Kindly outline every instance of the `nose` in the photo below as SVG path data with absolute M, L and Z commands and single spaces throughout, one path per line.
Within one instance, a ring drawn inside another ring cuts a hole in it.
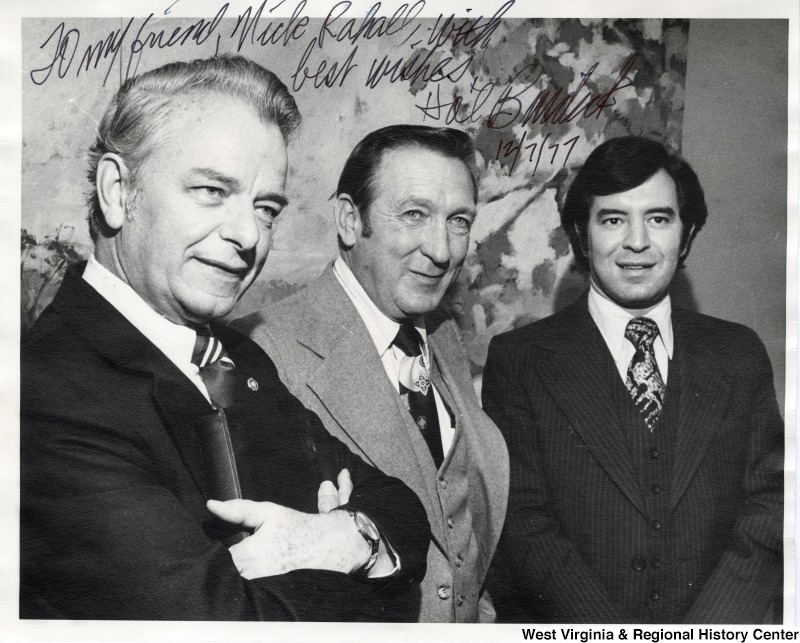
M 252 203 L 244 199 L 241 201 L 231 202 L 225 219 L 219 230 L 222 238 L 236 246 L 239 251 L 249 251 L 256 247 L 260 238 L 261 232 L 258 225 Z
M 442 266 L 448 265 L 451 257 L 450 240 L 448 232 L 446 219 L 437 219 L 433 220 L 432 225 L 426 226 L 423 232 L 424 238 L 421 247 L 421 252 L 435 264 Z
M 642 252 L 650 247 L 649 235 L 644 221 L 637 217 L 632 217 L 628 224 L 623 242 L 624 247 L 634 252 Z

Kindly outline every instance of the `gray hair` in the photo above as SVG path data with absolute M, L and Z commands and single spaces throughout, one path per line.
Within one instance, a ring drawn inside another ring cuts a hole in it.
M 158 144 L 158 135 L 171 116 L 171 102 L 174 97 L 200 92 L 216 93 L 238 98 L 253 108 L 264 124 L 276 124 L 285 139 L 300 125 L 301 116 L 293 97 L 275 74 L 254 62 L 241 56 L 223 54 L 206 59 L 171 63 L 131 78 L 124 83 L 108 106 L 99 126 L 96 140 L 89 150 L 89 164 L 87 175 L 90 186 L 88 197 L 90 235 L 95 242 L 100 235 L 109 236 L 113 234 L 106 224 L 96 191 L 97 168 L 101 157 L 107 153 L 119 154 L 131 172 L 131 181 L 135 184 L 136 172 Z

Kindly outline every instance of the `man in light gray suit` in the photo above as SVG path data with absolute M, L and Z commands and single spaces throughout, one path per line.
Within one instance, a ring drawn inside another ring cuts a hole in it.
M 252 336 L 270 354 L 289 389 L 321 418 L 326 428 L 368 462 L 403 481 L 417 493 L 425 506 L 433 535 L 428 554 L 428 571 L 421 587 L 392 588 L 385 621 L 468 622 L 493 620 L 494 610 L 482 587 L 505 517 L 509 473 L 507 448 L 498 430 L 481 409 L 473 389 L 466 354 L 454 321 L 434 312 L 463 265 L 476 212 L 477 188 L 473 143 L 465 133 L 450 129 L 396 124 L 370 133 L 353 150 L 340 177 L 334 211 L 341 255 L 308 288 L 270 308 Z

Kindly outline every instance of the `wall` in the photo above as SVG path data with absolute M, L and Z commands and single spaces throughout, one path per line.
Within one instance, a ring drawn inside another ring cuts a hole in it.
M 679 151 L 694 165 L 706 190 L 711 213 L 675 289 L 675 299 L 703 312 L 753 326 L 767 345 L 776 373 L 776 387 L 783 405 L 785 315 L 787 22 L 694 20 L 687 22 L 654 20 L 503 20 L 486 49 L 443 46 L 433 60 L 449 55 L 460 61 L 474 53 L 469 72 L 458 83 L 438 83 L 445 95 L 458 91 L 470 102 L 469 85 L 496 82 L 497 88 L 484 113 L 507 84 L 517 93 L 525 78 L 511 79 L 531 60 L 544 60 L 545 74 L 525 96 L 530 101 L 540 88 L 577 87 L 582 72 L 599 63 L 584 91 L 607 92 L 631 53 L 639 53 L 634 85 L 616 94 L 616 105 L 597 119 L 580 119 L 566 126 L 486 128 L 486 113 L 463 126 L 475 136 L 482 156 L 481 204 L 467 265 L 450 304 L 460 315 L 478 383 L 490 336 L 560 309 L 586 287 L 582 276 L 570 270 L 569 246 L 558 229 L 557 192 L 593 147 L 610 137 L 631 133 L 655 136 Z M 61 79 L 54 72 L 44 85 L 31 83 L 27 72 L 49 63 L 52 45 L 41 48 L 60 20 L 31 19 L 23 21 L 23 176 L 22 225 L 30 235 L 23 243 L 23 305 L 30 321 L 53 294 L 64 265 L 90 251 L 83 206 L 85 155 L 99 116 L 117 86 L 131 56 L 122 53 L 116 63 L 76 74 L 77 63 Z M 306 122 L 290 149 L 289 209 L 281 218 L 265 271 L 235 312 L 255 318 L 271 303 L 309 282 L 336 253 L 329 198 L 346 155 L 365 133 L 393 122 L 423 122 L 419 106 L 436 83 L 384 82 L 372 90 L 363 81 L 373 58 L 411 55 L 402 33 L 396 40 L 361 40 L 355 61 L 360 65 L 342 86 L 314 90 L 309 81 L 295 94 Z M 241 52 L 274 70 L 288 83 L 308 38 L 287 48 L 245 46 Z M 523 151 L 516 167 L 497 149 L 503 141 L 543 142 L 561 141 L 555 161 L 534 167 Z M 147 50 L 137 66 L 141 72 L 172 60 L 211 55 L 215 44 L 211 39 L 203 46 Z M 102 38 L 126 21 L 67 19 L 67 27 L 81 31 L 81 47 Z M 330 41 L 309 63 L 343 61 L 352 48 Z M 148 27 L 170 29 L 177 22 L 164 18 Z M 580 136 L 562 172 L 568 141 Z M 235 41 L 222 38 L 221 51 L 232 51 Z M 233 22 L 226 21 L 223 31 L 230 34 Z
M 454 36 L 431 45 L 445 21 L 413 21 L 404 32 L 359 41 L 357 46 L 327 38 L 322 50 L 312 47 L 306 67 L 341 65 L 351 56 L 356 67 L 341 81 L 315 89 L 311 79 L 293 89 L 305 123 L 290 147 L 289 209 L 280 217 L 265 270 L 233 313 L 254 324 L 272 302 L 306 285 L 337 253 L 329 199 L 347 154 L 366 133 L 391 123 L 451 124 L 473 135 L 479 155 L 481 200 L 466 265 L 447 303 L 460 320 L 478 382 L 491 336 L 548 315 L 586 288 L 585 277 L 570 270 L 570 247 L 559 227 L 558 205 L 564 187 L 594 147 L 610 137 L 645 133 L 680 149 L 688 25 L 686 20 L 634 19 L 501 19 L 478 40 L 454 42 Z M 143 50 L 140 59 L 123 46 L 114 62 L 94 56 L 87 69 L 79 66 L 85 47 L 126 24 L 124 20 L 67 20 L 63 31 L 72 35 L 64 62 L 40 84 L 52 59 L 59 19 L 36 19 L 23 21 L 23 226 L 27 231 L 23 261 L 24 326 L 31 321 L 52 296 L 64 264 L 91 251 L 84 219 L 85 153 L 100 114 L 127 70 L 140 73 L 167 62 L 234 50 L 237 38 L 210 39 L 202 46 Z M 271 69 L 290 85 L 301 55 L 322 23 L 316 19 L 302 39 L 287 46 L 245 43 L 242 52 Z M 375 63 L 403 61 L 409 77 L 366 82 Z M 166 18 L 143 25 L 135 20 L 129 32 L 186 29 L 188 22 Z M 575 91 L 574 107 L 593 101 L 592 113 L 561 119 L 557 105 Z M 433 80 L 415 72 L 442 64 L 449 77 Z M 455 96 L 462 103 L 455 122 L 447 116 Z M 226 17 L 219 35 L 231 34 L 236 23 Z M 489 115 L 494 111 L 506 114 L 489 126 Z M 529 106 L 534 108 L 528 122 L 521 117 Z M 29 71 L 44 68 L 30 79 Z
M 776 20 L 735 21 L 731 20 L 692 20 L 690 25 L 683 136 L 683 155 L 694 167 L 704 187 L 709 208 L 709 221 L 696 240 L 685 270 L 688 281 L 675 297 L 695 304 L 698 311 L 745 324 L 756 330 L 768 349 L 775 373 L 775 384 L 782 409 L 784 403 L 785 361 L 786 241 L 787 218 L 786 200 L 787 72 L 788 22 Z

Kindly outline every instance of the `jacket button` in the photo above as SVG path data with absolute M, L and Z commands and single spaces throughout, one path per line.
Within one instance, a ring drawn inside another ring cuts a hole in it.
M 661 486 L 657 484 L 652 484 L 651 489 L 652 493 L 655 495 L 659 494 L 661 491 Z
M 452 518 L 449 517 L 447 520 L 447 524 L 450 529 L 452 529 L 454 524 Z
M 643 571 L 646 567 L 646 562 L 643 558 L 639 557 L 634 557 L 632 560 L 632 568 L 637 571 Z
M 461 567 L 463 563 L 463 558 L 461 554 L 460 553 L 456 555 L 455 564 L 457 567 Z
M 656 601 L 660 599 L 660 595 L 657 591 L 653 591 L 652 593 L 651 591 L 650 598 L 651 600 Z
M 658 520 L 653 520 L 651 523 L 652 528 L 655 530 L 661 530 L 662 526 L 662 523 Z
M 655 557 L 651 559 L 651 566 L 654 568 L 660 568 L 661 566 L 661 562 L 660 558 Z
M 448 485 L 448 483 L 446 479 L 445 478 L 441 478 L 440 481 L 440 485 L 442 489 L 446 489 Z
M 463 605 L 465 598 L 463 594 L 459 594 L 459 595 L 457 598 L 456 603 L 459 607 Z
M 658 450 L 659 449 L 654 448 L 649 451 L 649 454 L 652 459 L 656 459 L 659 458 L 660 454 Z
M 451 596 L 451 590 L 450 586 L 446 585 L 440 585 L 437 590 L 437 593 L 440 599 L 445 600 L 449 599 Z

